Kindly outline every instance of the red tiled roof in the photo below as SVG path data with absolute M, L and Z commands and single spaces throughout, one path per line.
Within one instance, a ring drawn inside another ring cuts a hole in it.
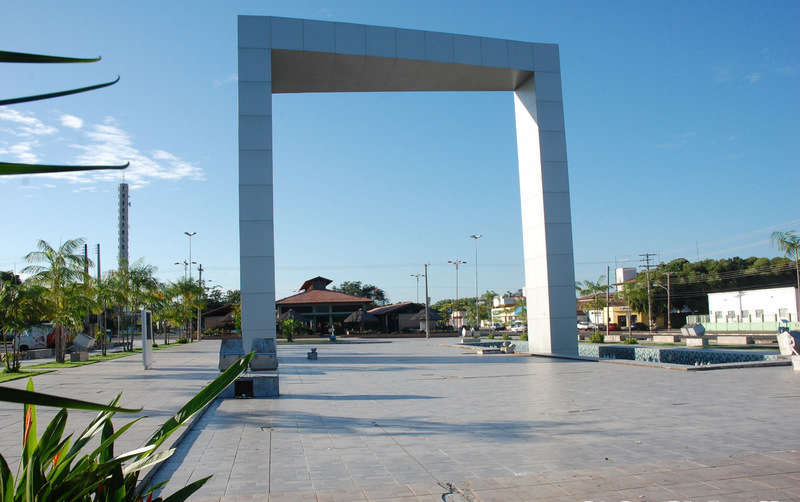
M 346 294 L 328 290 L 311 290 L 276 301 L 277 305 L 315 304 L 350 303 L 371 303 L 372 299 L 358 297 Z

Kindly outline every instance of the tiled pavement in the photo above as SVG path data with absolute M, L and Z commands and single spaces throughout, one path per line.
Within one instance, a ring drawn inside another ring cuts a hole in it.
M 215 475 L 192 500 L 205 501 L 459 501 L 584 500 L 625 501 L 758 501 L 763 500 L 800 501 L 800 439 L 797 434 L 800 411 L 800 374 L 784 367 L 688 372 L 607 363 L 502 355 L 478 355 L 471 351 L 439 346 L 453 341 L 416 339 L 367 344 L 319 344 L 319 361 L 306 360 L 307 344 L 279 345 L 281 398 L 216 401 L 185 436 L 173 457 L 156 473 L 155 479 L 171 479 L 165 495 L 202 476 Z M 126 404 L 144 406 L 152 422 L 134 426 L 145 433 L 128 441 L 141 440 L 214 374 L 218 344 L 203 342 L 156 353 L 155 369 L 145 372 L 129 362 L 110 362 L 36 377 L 37 390 L 56 388 L 65 394 L 105 402 L 121 388 Z M 21 412 L 9 405 L 0 405 L 0 428 L 19 436 Z M 4 455 L 12 442 L 0 437 Z

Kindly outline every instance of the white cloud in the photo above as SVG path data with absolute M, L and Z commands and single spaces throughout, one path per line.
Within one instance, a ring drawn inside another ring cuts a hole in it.
M 60 116 L 61 124 L 66 127 L 74 129 L 78 129 L 82 128 L 83 124 L 83 120 L 77 117 L 68 114 L 64 114 Z
M 6 121 L 12 123 L 12 128 L 3 130 L 17 136 L 24 137 L 53 134 L 58 131 L 56 128 L 45 124 L 37 118 L 30 112 L 26 113 L 11 109 L 0 108 L 0 120 Z
M 211 82 L 214 88 L 219 88 L 224 86 L 227 84 L 234 83 L 238 82 L 238 74 L 231 74 L 223 79 L 215 79 Z
M 7 149 L 9 154 L 10 154 L 16 158 L 19 163 L 35 163 L 39 162 L 39 158 L 36 154 L 32 152 L 32 148 L 35 144 L 35 142 L 24 142 L 13 145 Z
M 0 155 L 13 157 L 19 162 L 76 165 L 98 165 L 115 166 L 130 162 L 130 166 L 124 171 L 125 180 L 135 189 L 159 180 L 174 181 L 184 179 L 200 181 L 205 179 L 203 170 L 194 164 L 164 150 L 159 149 L 148 154 L 135 147 L 130 134 L 121 127 L 114 118 L 108 117 L 100 124 L 87 123 L 81 118 L 66 114 L 62 114 L 56 118 L 62 130 L 39 119 L 32 113 L 23 113 L 13 110 L 0 109 L 0 120 L 8 123 L 10 127 L 0 128 Z M 116 170 L 60 173 L 47 173 L 34 175 L 38 177 L 49 177 L 85 186 L 102 181 L 120 181 L 122 171 Z M 35 136 L 59 133 L 58 141 L 47 144 L 40 143 Z M 69 149 L 65 151 L 59 149 L 62 143 L 69 145 Z M 82 188 L 79 190 L 92 190 L 92 188 Z M 26 138 L 18 142 L 17 138 Z

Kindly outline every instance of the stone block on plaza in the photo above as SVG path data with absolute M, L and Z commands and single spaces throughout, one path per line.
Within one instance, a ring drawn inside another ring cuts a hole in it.
M 800 353 L 800 332 L 796 331 L 789 331 L 778 334 L 777 338 L 781 355 L 788 356 Z
M 279 397 L 279 378 L 277 372 L 272 372 L 268 373 L 257 373 L 239 377 L 220 393 L 219 397 L 224 398 L 260 398 Z
M 88 351 L 78 351 L 70 354 L 70 361 L 73 362 L 86 362 L 89 360 L 89 356 Z
M 244 348 L 242 338 L 228 338 L 221 341 L 219 360 L 219 371 L 225 371 L 238 361 L 244 357 Z
M 255 353 L 250 363 L 250 369 L 253 371 L 275 371 L 278 367 L 278 362 L 276 350 L 276 340 L 273 338 L 255 338 L 252 343 L 251 350 Z
M 685 338 L 686 347 L 697 347 L 708 346 L 708 339 L 704 337 L 689 337 Z
M 680 337 L 673 335 L 660 335 L 654 334 L 652 337 L 652 341 L 655 343 L 676 343 L 680 341 Z
M 753 344 L 753 337 L 746 335 L 717 335 L 717 345 L 749 345 Z

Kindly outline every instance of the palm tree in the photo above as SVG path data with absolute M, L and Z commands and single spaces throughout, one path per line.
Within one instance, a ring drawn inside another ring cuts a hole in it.
M 82 327 L 85 306 L 91 304 L 91 300 L 88 296 L 88 275 L 85 268 L 91 265 L 89 259 L 78 253 L 84 246 L 84 240 L 80 238 L 66 241 L 57 250 L 44 240 L 40 240 L 37 245 L 38 251 L 30 252 L 24 259 L 29 263 L 43 263 L 39 265 L 29 265 L 20 272 L 34 274 L 30 278 L 31 282 L 44 288 L 42 297 L 45 309 L 56 330 L 55 345 L 56 361 L 63 363 L 65 359 L 66 337 L 65 327 L 75 332 Z
M 175 298 L 180 301 L 180 308 L 181 318 L 187 331 L 187 339 L 192 340 L 192 331 L 191 327 L 192 317 L 197 308 L 202 308 L 203 304 L 203 295 L 204 291 L 197 281 L 187 278 L 182 278 L 173 284 Z
M 793 230 L 785 232 L 775 231 L 771 236 L 772 244 L 778 248 L 778 250 L 784 252 L 785 257 L 793 257 L 795 262 L 796 268 L 798 289 L 796 293 L 797 303 L 797 313 L 800 317 L 800 237 Z
M 602 283 L 605 279 L 605 275 L 601 275 L 596 282 L 589 280 L 576 282 L 575 288 L 581 296 L 593 296 L 592 300 L 586 303 L 585 307 L 589 310 L 594 310 L 596 311 L 605 309 L 607 307 L 608 303 L 604 294 L 610 289 L 609 285 Z
M 118 292 L 113 275 L 108 274 L 105 277 L 95 280 L 94 296 L 96 308 L 96 312 L 98 315 L 98 328 L 101 332 L 101 350 L 104 357 L 107 353 L 106 319 L 107 320 L 106 312 L 107 310 L 123 303 L 123 300 Z
M 158 282 L 154 276 L 157 271 L 157 267 L 146 263 L 141 258 L 129 266 L 125 264 L 111 274 L 115 285 L 116 293 L 121 301 L 120 305 L 127 315 L 148 305 L 158 289 Z M 133 337 L 132 332 L 129 338 L 124 339 L 125 350 L 133 350 Z M 123 312 L 119 312 L 117 318 L 120 319 Z

